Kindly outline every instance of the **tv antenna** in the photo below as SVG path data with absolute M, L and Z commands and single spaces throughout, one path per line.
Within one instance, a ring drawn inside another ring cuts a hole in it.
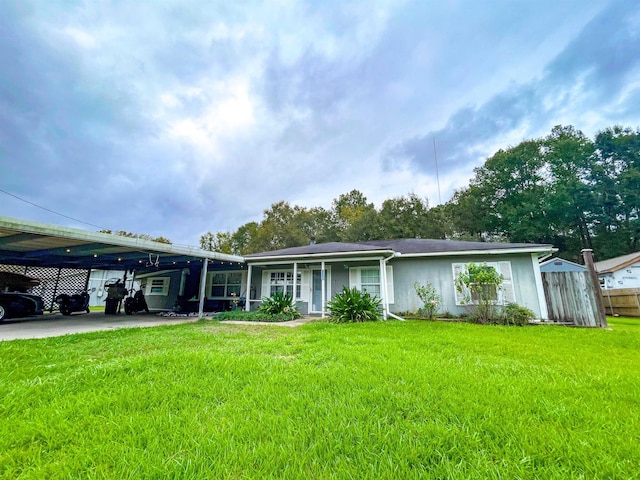
M 440 205 L 442 202 L 441 198 L 440 183 L 439 178 L 438 163 L 437 158 L 436 143 L 435 136 L 433 139 L 434 156 L 436 173 L 438 191 L 439 203 Z

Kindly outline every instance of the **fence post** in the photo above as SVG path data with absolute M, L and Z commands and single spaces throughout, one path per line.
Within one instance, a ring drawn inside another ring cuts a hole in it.
M 606 318 L 606 314 L 602 298 L 599 280 L 597 274 L 593 260 L 593 249 L 583 249 L 581 252 L 583 256 L 585 266 L 586 266 L 589 277 L 591 281 L 593 295 L 596 303 L 597 312 L 599 327 L 608 328 L 608 324 Z

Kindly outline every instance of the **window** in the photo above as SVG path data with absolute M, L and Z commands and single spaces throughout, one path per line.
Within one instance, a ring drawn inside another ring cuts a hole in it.
M 269 283 L 269 296 L 273 296 L 277 292 L 293 294 L 293 273 L 289 271 L 276 271 L 270 272 Z M 297 272 L 296 291 L 295 298 L 300 298 L 301 294 L 301 290 L 302 276 L 301 272 Z
M 380 277 L 380 268 L 362 268 L 360 271 L 360 280 L 361 290 L 368 293 L 372 296 L 377 296 L 375 297 L 381 298 Z
M 380 274 L 380 266 L 353 267 L 349 269 L 349 288 L 354 288 L 368 293 L 379 298 L 383 298 L 384 294 L 388 295 L 387 301 L 390 305 L 394 303 L 393 268 L 391 265 L 386 265 L 386 292 L 383 292 L 381 275 Z
M 242 283 L 243 271 L 231 271 L 227 272 L 214 272 L 211 277 L 210 297 L 240 297 L 242 290 Z
M 512 281 L 511 262 L 507 261 L 502 261 L 498 262 L 487 262 L 476 265 L 485 268 L 495 270 L 503 276 L 502 284 L 498 286 L 488 284 L 482 286 L 484 292 L 490 296 L 496 304 L 503 305 L 515 302 L 515 294 Z M 470 299 L 470 304 L 478 304 L 478 293 L 473 293 L 464 288 L 462 293 L 455 287 L 455 282 L 460 272 L 465 271 L 468 264 L 460 263 L 455 263 L 452 265 L 456 305 L 463 305 L 468 304 Z
M 170 277 L 151 277 L 147 279 L 145 295 L 159 295 L 166 296 L 168 293 L 170 282 Z

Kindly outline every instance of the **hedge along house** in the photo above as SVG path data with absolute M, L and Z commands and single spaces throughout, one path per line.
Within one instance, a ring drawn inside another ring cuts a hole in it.
M 368 241 L 356 243 L 331 242 L 246 255 L 247 270 L 247 284 L 251 293 L 246 306 L 247 310 L 257 308 L 261 297 L 270 296 L 277 292 L 288 292 L 295 296 L 296 303 L 302 314 L 318 314 L 325 317 L 327 302 L 345 287 L 363 290 L 382 299 L 383 317 L 397 317 L 397 313 L 417 311 L 422 305 L 414 289 L 415 282 L 431 284 L 443 299 L 441 311 L 459 315 L 467 312 L 464 295 L 456 290 L 455 277 L 470 263 L 486 264 L 503 275 L 503 285 L 496 293 L 495 301 L 499 304 L 516 303 L 532 310 L 538 318 L 548 319 L 548 315 L 539 265 L 540 260 L 550 256 L 554 250 L 551 245 L 539 244 L 495 243 L 418 239 L 398 239 L 385 241 Z

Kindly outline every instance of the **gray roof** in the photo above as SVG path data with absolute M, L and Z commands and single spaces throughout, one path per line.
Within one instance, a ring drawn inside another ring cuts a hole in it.
M 621 256 L 598 262 L 595 262 L 595 268 L 598 273 L 608 273 L 613 272 L 640 261 L 640 252 L 636 252 Z
M 355 253 L 394 252 L 406 255 L 417 254 L 441 254 L 472 251 L 509 250 L 517 249 L 526 252 L 531 251 L 552 250 L 552 246 L 544 244 L 512 243 L 499 243 L 445 240 L 421 239 L 396 239 L 392 240 L 377 240 L 352 243 L 332 242 L 296 247 L 245 255 L 247 261 L 253 258 L 319 255 L 329 255 L 333 253 Z

